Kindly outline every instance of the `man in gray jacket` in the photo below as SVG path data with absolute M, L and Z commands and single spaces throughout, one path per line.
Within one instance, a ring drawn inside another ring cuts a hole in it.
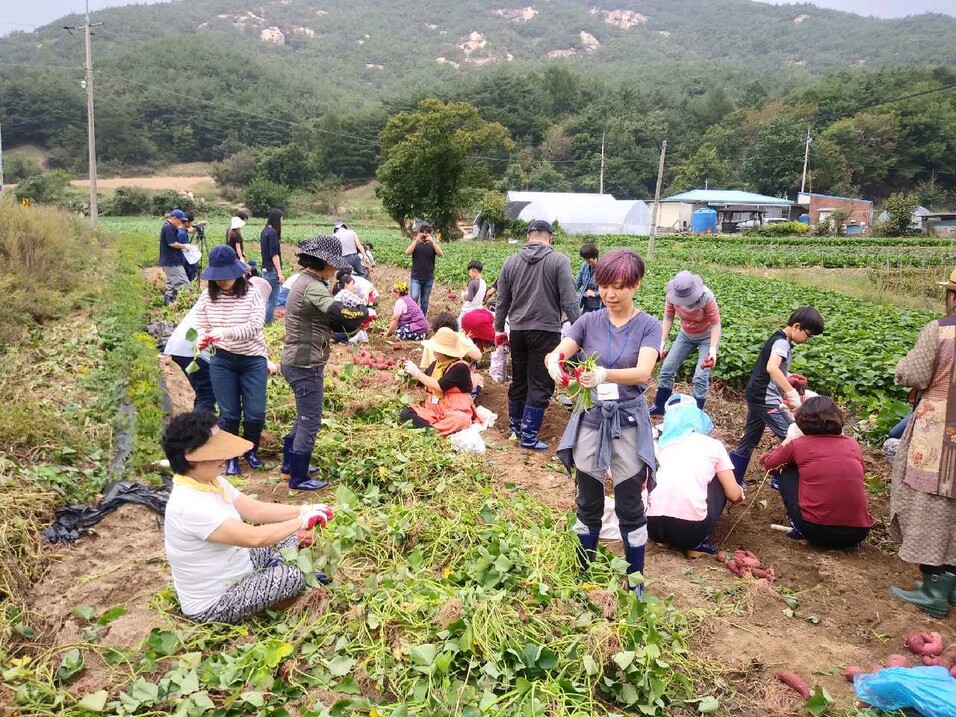
M 545 450 L 549 445 L 537 439 L 544 413 L 555 387 L 544 363 L 545 356 L 556 348 L 561 339 L 562 311 L 571 323 L 579 317 L 579 306 L 569 258 L 552 248 L 553 230 L 548 221 L 534 220 L 528 226 L 526 244 L 519 253 L 506 259 L 498 279 L 498 299 L 495 317 L 496 345 L 510 340 L 504 332 L 506 318 L 509 322 L 513 380 L 509 390 L 509 415 L 511 431 L 520 439 L 521 447 L 533 450 Z

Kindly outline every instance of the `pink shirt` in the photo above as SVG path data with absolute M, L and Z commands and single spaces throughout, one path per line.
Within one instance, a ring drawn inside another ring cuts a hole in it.
M 698 338 L 709 333 L 714 326 L 721 323 L 720 313 L 713 293 L 707 288 L 707 300 L 703 307 L 694 308 L 679 307 L 665 300 L 664 318 L 673 320 L 676 314 L 680 319 L 680 330 L 691 337 Z
M 708 487 L 718 471 L 733 470 L 733 465 L 723 444 L 716 439 L 696 433 L 690 433 L 685 437 L 668 444 L 659 452 L 659 466 L 656 476 L 657 485 L 649 495 L 648 516 L 662 516 L 697 522 L 707 518 L 707 499 Z

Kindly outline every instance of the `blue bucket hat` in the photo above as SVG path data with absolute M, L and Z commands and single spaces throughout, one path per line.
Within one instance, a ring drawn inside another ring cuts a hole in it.
M 249 267 L 239 259 L 237 254 L 233 248 L 224 244 L 213 247 L 209 254 L 207 267 L 202 274 L 202 279 L 209 281 L 221 281 L 238 278 L 245 275 Z

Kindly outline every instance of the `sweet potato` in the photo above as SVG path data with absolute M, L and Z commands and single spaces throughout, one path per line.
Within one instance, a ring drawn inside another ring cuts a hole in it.
M 952 677 L 956 678 L 956 665 L 955 665 L 950 669 L 950 673 Z
M 393 351 L 397 352 L 402 350 L 402 345 L 400 344 L 395 344 L 391 347 Z
M 809 699 L 810 695 L 810 691 L 804 680 L 794 673 L 789 671 L 778 671 L 773 675 L 780 681 L 787 685 L 800 694 L 803 699 Z
M 726 554 L 723 550 L 718 550 L 715 554 L 715 559 L 721 563 L 725 563 L 727 559 Z
M 775 579 L 775 575 L 774 571 L 772 567 L 765 569 L 755 567 L 751 569 L 752 576 L 759 579 L 761 578 L 770 581 L 768 582 L 773 582 Z
M 853 682 L 853 678 L 857 675 L 866 673 L 864 669 L 858 666 L 847 666 L 841 673 L 844 678 L 849 682 Z
M 938 666 L 949 667 L 949 665 L 945 664 L 943 658 L 939 656 L 932 656 L 924 655 L 922 658 L 922 664 L 925 666 Z
M 909 661 L 906 656 L 899 654 L 891 654 L 886 660 L 886 667 L 909 667 Z
M 903 644 L 914 653 L 918 655 L 937 656 L 941 654 L 943 650 L 943 642 L 940 633 L 936 632 L 912 633 L 907 636 Z

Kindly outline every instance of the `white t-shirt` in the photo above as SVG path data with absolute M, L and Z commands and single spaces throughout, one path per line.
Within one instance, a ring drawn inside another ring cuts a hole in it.
M 379 298 L 379 295 L 370 281 L 364 277 L 353 275 L 353 279 L 357 293 L 361 296 L 366 298 L 367 303 L 371 304 Z
M 482 277 L 477 280 L 477 286 L 473 298 L 470 300 L 467 299 L 468 288 L 463 293 L 464 302 L 462 307 L 461 316 L 469 312 L 483 307 L 484 301 L 487 291 L 487 284 Z
M 210 542 L 208 538 L 226 519 L 242 520 L 234 505 L 226 502 L 220 494 L 204 492 L 186 486 L 174 484 L 165 510 L 165 551 L 172 573 L 175 587 L 183 613 L 188 616 L 200 614 L 211 607 L 233 583 L 254 571 L 249 549 Z M 234 501 L 241 493 L 220 476 L 217 480 L 224 486 Z
M 727 451 L 720 441 L 705 435 L 691 433 L 686 436 L 667 445 L 659 451 L 659 467 L 655 475 L 657 485 L 649 495 L 648 516 L 665 516 L 695 522 L 703 520 L 707 517 L 707 500 L 708 486 L 719 471 L 734 470 Z

